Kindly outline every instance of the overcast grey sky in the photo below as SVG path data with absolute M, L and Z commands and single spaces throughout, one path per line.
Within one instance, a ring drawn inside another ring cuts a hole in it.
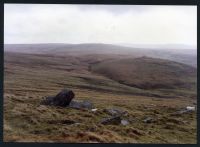
M 4 21 L 4 42 L 7 43 L 92 43 L 114 43 L 141 44 L 183 44 L 195 46 L 197 41 L 197 6 L 152 6 L 130 5 L 69 5 L 35 4 L 5 4 Z

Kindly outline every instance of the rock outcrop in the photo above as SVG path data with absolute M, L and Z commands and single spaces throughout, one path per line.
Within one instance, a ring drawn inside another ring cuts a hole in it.
M 68 89 L 65 89 L 63 90 L 56 95 L 57 96 L 50 96 L 45 98 L 47 99 L 44 99 L 41 103 L 41 104 L 46 105 L 52 105 L 56 106 L 65 107 L 69 105 L 71 101 L 74 97 L 75 95 L 73 91 Z

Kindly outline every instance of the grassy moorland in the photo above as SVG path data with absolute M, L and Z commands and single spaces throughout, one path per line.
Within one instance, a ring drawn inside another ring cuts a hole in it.
M 142 89 L 151 90 L 151 92 L 156 90 L 163 89 L 184 90 L 190 92 L 188 91 L 193 91 L 194 97 L 196 96 L 196 93 L 194 89 L 196 88 L 196 80 L 197 72 L 196 68 L 180 63 L 172 61 L 156 58 L 142 57 L 138 57 L 140 58 L 132 58 L 108 61 L 102 62 L 94 65 L 90 68 L 93 72 L 101 74 L 120 83 L 131 86 L 132 87 L 136 87 Z
M 196 68 L 183 64 L 166 60 L 150 58 L 138 58 L 130 59 L 130 56 L 92 54 L 94 55 L 67 55 L 63 56 L 48 54 L 32 54 L 5 52 L 4 104 L 4 141 L 31 142 L 70 142 L 83 143 L 87 142 L 94 143 L 98 142 L 103 143 L 113 142 L 119 143 L 196 143 L 197 138 L 196 125 L 196 112 L 173 115 L 178 111 L 183 109 L 187 106 L 196 106 Z M 98 110 L 95 112 L 88 110 L 80 110 L 69 108 L 39 105 L 43 97 L 57 94 L 62 88 L 68 88 L 74 90 L 76 100 L 90 100 Z M 99 122 L 104 118 L 109 116 L 104 110 L 106 108 L 118 108 L 127 111 L 127 115 L 123 118 L 129 121 L 129 125 L 104 125 Z M 142 122 L 147 117 L 151 117 L 154 121 L 151 123 Z M 146 83 L 151 83 L 148 88 L 140 87 Z M 174 83 L 175 78 L 179 82 L 184 84 L 178 84 Z M 77 122 L 72 124 L 66 123 L 70 121 Z M 162 83 L 161 87 L 153 85 L 158 85 Z M 156 67 L 151 65 L 156 63 Z

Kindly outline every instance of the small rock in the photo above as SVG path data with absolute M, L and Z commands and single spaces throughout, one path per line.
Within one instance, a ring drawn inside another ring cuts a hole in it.
M 157 105 L 153 104 L 150 104 L 150 106 L 155 107 Z
M 115 125 L 119 125 L 121 123 L 121 119 L 120 116 L 113 116 L 115 117 L 105 118 L 101 121 L 101 124 L 108 125 L 110 124 Z
M 81 109 L 93 109 L 94 106 L 93 105 L 90 101 L 85 101 L 87 100 L 83 101 L 71 101 L 71 103 L 69 105 L 70 108 Z
M 183 124 L 189 124 L 189 121 L 182 121 Z
M 83 123 L 75 123 L 72 125 L 77 126 L 78 126 L 82 124 Z
M 93 105 L 90 101 L 86 100 L 82 102 L 82 106 L 88 109 L 93 109 L 95 107 Z
M 187 105 L 186 110 L 192 111 L 195 111 L 195 107 L 193 106 L 188 106 Z
M 130 123 L 126 120 L 121 120 L 121 124 L 124 125 L 128 125 Z
M 186 109 L 183 109 L 171 114 L 173 116 L 182 115 L 183 114 L 190 113 L 194 111 L 195 111 L 195 107 L 193 107 L 187 106 Z
M 69 125 L 77 123 L 76 122 L 72 120 L 64 119 L 66 120 L 49 120 L 48 123 L 51 124 L 64 124 Z
M 79 109 L 81 108 L 81 102 L 77 101 L 73 101 L 75 100 L 71 101 L 71 103 L 69 105 L 70 108 L 74 108 Z
M 154 121 L 153 118 L 149 117 L 148 117 L 142 121 L 145 123 L 152 123 Z
M 112 116 L 126 115 L 127 113 L 128 112 L 115 108 L 112 108 L 108 109 L 104 109 L 103 111 Z
M 95 109 L 91 109 L 92 112 L 96 112 L 98 109 L 96 107 Z

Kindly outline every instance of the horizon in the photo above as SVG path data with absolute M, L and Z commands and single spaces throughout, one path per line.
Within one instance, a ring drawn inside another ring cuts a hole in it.
M 127 45 L 122 43 L 123 44 L 118 44 L 102 43 L 93 42 L 89 43 L 4 43 L 4 45 L 47 45 L 52 44 L 57 45 L 55 44 L 60 45 L 110 45 L 126 47 L 134 49 L 157 49 L 155 50 L 160 49 L 179 50 L 197 50 L 197 48 L 196 47 L 184 44 L 130 44 L 132 45 L 128 44 Z M 178 45 L 178 49 L 177 47 Z
M 197 48 L 193 47 L 195 46 L 191 46 L 183 44 L 135 44 L 129 45 L 121 44 L 117 44 L 101 43 L 96 43 L 92 42 L 94 43 L 32 43 L 16 44 L 5 44 L 4 42 L 4 45 L 51 45 L 49 44 L 54 45 L 111 45 L 116 46 L 123 47 L 131 49 L 141 49 L 158 50 L 169 50 L 174 51 L 172 50 L 176 51 L 180 50 L 191 51 L 197 51 Z M 6 50 L 5 47 L 4 50 Z

